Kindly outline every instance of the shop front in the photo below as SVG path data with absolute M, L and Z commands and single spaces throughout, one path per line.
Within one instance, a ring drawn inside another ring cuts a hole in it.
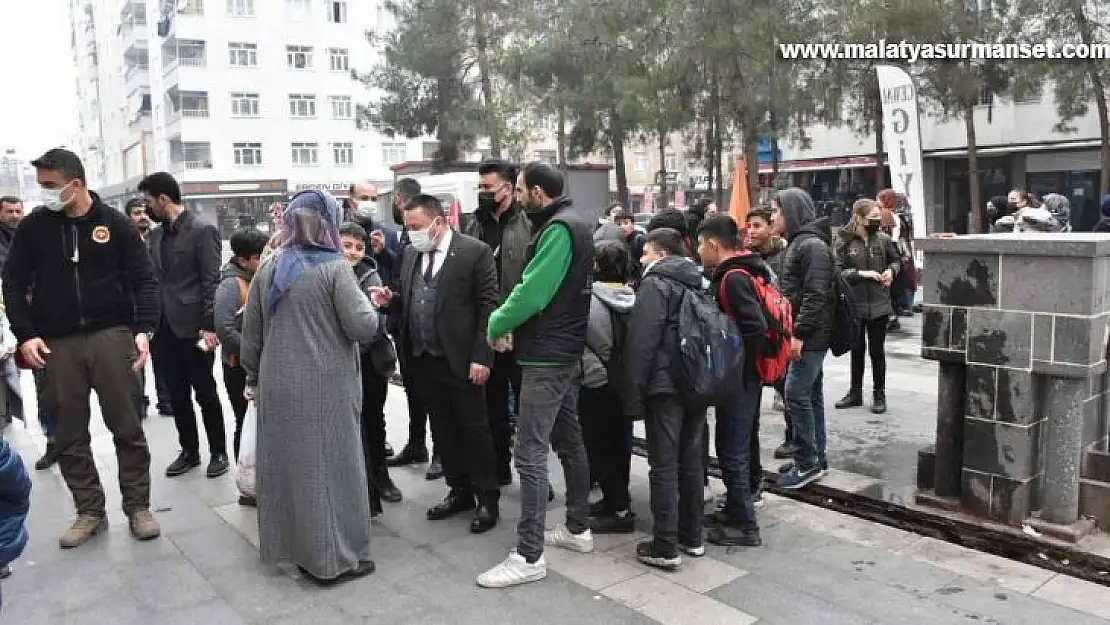
M 1096 149 L 1052 152 L 1028 153 L 1025 158 L 1025 184 L 1027 189 L 1039 199 L 1050 193 L 1058 193 L 1068 198 L 1071 206 L 1071 224 L 1075 231 L 1091 231 L 1099 219 L 1101 167 L 1100 166 L 1100 152 Z
M 286 201 L 288 194 L 288 185 L 285 179 L 274 180 L 254 180 L 226 182 L 187 182 L 182 185 L 183 201 L 187 209 L 195 211 L 198 216 L 205 220 L 218 225 L 223 236 L 228 238 L 240 222 L 249 224 L 270 223 L 270 207 L 276 202 Z

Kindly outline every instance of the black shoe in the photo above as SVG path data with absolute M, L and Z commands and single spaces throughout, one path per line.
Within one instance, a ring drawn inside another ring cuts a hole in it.
M 723 524 L 710 528 L 706 535 L 706 541 L 712 544 L 728 547 L 758 547 L 762 545 L 760 533 L 758 528 L 738 528 Z
M 390 443 L 386 442 L 384 445 L 384 458 L 390 458 L 394 457 L 395 453 L 393 448 Z
M 444 500 L 427 511 L 427 516 L 428 520 L 443 520 L 451 517 L 459 513 L 473 510 L 477 507 L 474 495 L 462 495 L 451 491 Z
M 785 442 L 776 448 L 773 453 L 774 459 L 787 459 L 792 458 L 799 448 L 791 442 Z
M 59 454 L 59 450 L 54 442 L 48 441 L 43 454 L 37 461 L 35 464 L 35 470 L 45 470 L 51 467 L 57 462 Z
M 387 460 L 387 465 L 391 467 L 396 467 L 428 462 L 429 458 L 428 451 L 424 446 L 414 447 L 410 445 L 406 445 L 399 454 L 392 457 Z
M 11 576 L 11 570 L 10 566 L 0 567 L 0 579 L 5 579 Z
M 862 391 L 854 389 L 852 389 L 840 400 L 835 403 L 835 409 L 843 409 L 859 407 L 863 405 Z
M 223 453 L 212 455 L 206 471 L 206 476 L 209 478 L 217 478 L 227 473 L 229 469 L 229 461 L 227 455 Z
M 590 528 L 593 533 L 598 534 L 627 534 L 635 532 L 635 515 L 629 510 L 623 510 L 617 512 L 604 514 L 596 516 L 590 518 Z
M 723 504 L 711 512 L 707 513 L 703 516 L 703 526 L 708 528 L 730 523 L 730 520 Z
M 402 501 L 403 497 L 402 493 L 391 480 L 387 480 L 381 488 L 380 497 L 383 501 L 390 503 L 398 503 Z
M 159 404 L 156 409 L 159 415 L 166 417 L 173 417 L 174 415 L 173 410 L 171 405 L 167 404 Z
M 255 496 L 244 495 L 240 495 L 238 502 L 239 506 L 250 507 L 257 507 L 257 500 Z
M 871 408 L 871 412 L 875 414 L 884 414 L 887 410 L 887 406 L 885 398 L 885 392 L 881 391 L 875 391 L 873 395 L 873 402 Z
M 589 517 L 597 517 L 610 514 L 612 513 L 605 499 L 603 498 L 591 504 L 590 505 Z
M 434 481 L 443 478 L 444 473 L 440 459 L 433 456 L 429 465 L 429 467 L 425 475 L 425 479 L 429 481 Z
M 777 470 L 780 475 L 784 475 L 789 473 L 794 470 L 795 465 L 793 461 L 790 461 L 779 466 Z M 820 466 L 821 470 L 827 472 L 829 468 L 828 462 L 829 461 L 825 460 L 820 462 Z
M 498 472 L 498 482 L 500 486 L 508 486 L 512 484 L 513 478 L 512 470 L 510 465 L 504 464 L 499 467 Z
M 548 500 L 549 503 L 554 501 L 555 497 L 555 492 L 553 487 L 549 485 Z
M 895 318 L 891 318 L 888 324 L 888 332 L 893 332 L 901 330 L 901 326 L 899 321 L 897 317 L 893 317 Z
M 199 456 L 188 452 L 182 451 L 176 460 L 171 463 L 166 469 L 165 474 L 168 477 L 176 477 L 184 474 L 195 468 L 200 466 L 200 460 Z
M 364 561 L 359 564 L 358 568 L 344 573 L 335 578 L 328 579 L 318 578 L 314 576 L 302 567 L 298 566 L 298 571 L 302 576 L 316 584 L 324 586 L 331 585 L 364 577 L 373 574 L 376 569 L 374 561 Z
M 497 524 L 499 517 L 499 493 L 481 497 L 479 502 L 475 511 L 475 515 L 470 525 L 470 529 L 471 533 L 478 534 L 484 533 L 490 530 Z
M 681 564 L 681 558 L 676 548 L 665 549 L 659 546 L 653 541 L 646 541 L 638 544 L 636 549 L 637 559 L 644 564 L 665 570 L 672 571 L 676 570 Z

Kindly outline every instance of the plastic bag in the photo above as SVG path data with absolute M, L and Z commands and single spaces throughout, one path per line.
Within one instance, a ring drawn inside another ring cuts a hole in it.
M 236 479 L 237 487 L 242 495 L 250 497 L 256 497 L 255 482 L 257 436 L 257 414 L 255 402 L 250 402 L 244 421 L 241 435 L 239 455 L 237 459 L 238 469 Z

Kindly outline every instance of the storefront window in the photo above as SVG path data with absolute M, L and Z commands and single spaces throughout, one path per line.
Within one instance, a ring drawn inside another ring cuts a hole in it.
M 1096 170 L 1074 170 L 1058 172 L 1040 172 L 1027 174 L 1026 179 L 1027 189 L 1039 199 L 1050 193 L 1058 193 L 1068 198 L 1071 206 L 1071 224 L 1075 231 L 1091 231 L 1099 219 L 1099 211 L 1100 199 L 1098 195 L 1100 186 L 1100 172 Z

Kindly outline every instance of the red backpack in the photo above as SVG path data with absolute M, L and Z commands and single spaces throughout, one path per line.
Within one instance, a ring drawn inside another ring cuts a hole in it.
M 772 385 L 784 377 L 790 362 L 790 346 L 793 324 L 792 308 L 788 299 L 772 284 L 766 278 L 754 276 L 744 269 L 734 269 L 729 271 L 722 277 L 718 299 L 724 312 L 735 319 L 735 314 L 731 309 L 727 298 L 726 283 L 729 277 L 736 272 L 745 275 L 761 305 L 768 328 L 765 337 L 765 341 L 757 356 L 755 367 L 762 383 L 766 385 Z

